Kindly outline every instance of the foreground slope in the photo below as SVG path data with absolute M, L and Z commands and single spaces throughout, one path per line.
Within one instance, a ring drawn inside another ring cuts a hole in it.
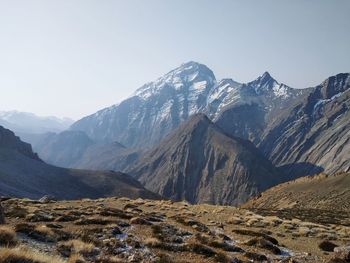
M 8 259 L 9 255 L 17 256 L 17 262 L 25 257 L 34 254 L 36 258 L 43 253 L 48 256 L 34 262 L 41 263 L 86 262 L 148 262 L 152 263 L 167 262 L 197 263 L 202 262 L 208 263 L 287 262 L 309 263 L 332 262 L 347 262 L 342 260 L 327 261 L 337 255 L 329 250 L 335 246 L 343 246 L 349 243 L 349 219 L 347 225 L 334 224 L 335 218 L 339 217 L 339 213 L 333 213 L 332 221 L 318 222 L 316 217 L 299 220 L 291 215 L 292 219 L 258 215 L 250 211 L 227 206 L 193 205 L 183 202 L 144 200 L 140 199 L 132 200 L 125 198 L 107 198 L 94 200 L 89 199 L 70 201 L 51 202 L 43 204 L 37 201 L 17 199 L 9 199 L 2 202 L 5 210 L 7 226 L 0 226 L 0 261 L 15 262 Z M 7 247 L 6 241 L 22 249 Z M 27 247 L 29 252 L 23 253 L 23 247 Z M 60 256 L 60 260 L 47 257 Z M 318 246 L 321 244 L 328 244 L 328 246 Z M 327 249 L 327 253 L 322 249 Z
M 282 177 L 268 160 L 263 157 L 253 144 L 245 140 L 231 137 L 226 135 L 203 114 L 197 114 L 164 139 L 158 146 L 141 156 L 134 166 L 130 167 L 127 172 L 134 176 L 149 189 L 171 199 L 178 200 L 186 200 L 193 203 L 227 204 L 236 205 L 246 201 L 250 197 L 282 181 Z
M 96 198 L 110 196 L 127 196 L 135 198 L 140 197 L 156 198 L 156 195 L 146 190 L 135 180 L 129 176 L 121 173 L 80 170 L 71 170 L 52 166 L 45 163 L 33 152 L 30 145 L 23 142 L 10 131 L 0 126 L 0 194 L 5 195 L 34 198 L 38 198 L 47 194 L 52 195 L 60 199 L 71 199 L 87 197 Z
M 345 211 L 350 212 L 350 175 L 345 173 L 341 174 L 331 175 L 322 174 L 317 176 L 305 177 L 278 185 L 262 193 L 258 198 L 249 201 L 242 206 L 247 208 L 278 209 L 318 209 L 331 211 Z

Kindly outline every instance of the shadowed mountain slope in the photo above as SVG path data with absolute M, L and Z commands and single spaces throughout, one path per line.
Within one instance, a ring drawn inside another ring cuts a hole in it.
M 241 203 L 269 187 L 281 182 L 283 178 L 274 167 L 255 147 L 251 142 L 237 138 L 233 138 L 225 134 L 203 114 L 199 114 L 190 118 L 190 120 L 181 126 L 163 140 L 159 145 L 143 155 L 136 164 L 128 169 L 129 173 L 134 176 L 149 189 L 171 199 L 178 200 L 186 200 L 193 203 L 227 204 L 236 205 Z
M 144 189 L 141 184 L 129 176 L 123 173 L 65 169 L 49 165 L 40 160 L 37 155 L 33 153 L 30 145 L 23 142 L 10 131 L 0 126 L 0 194 L 21 197 L 38 198 L 47 194 L 52 195 L 60 199 L 74 199 L 86 197 L 93 198 L 112 196 L 125 196 L 135 198 L 139 197 L 150 198 L 157 198 L 158 196 Z

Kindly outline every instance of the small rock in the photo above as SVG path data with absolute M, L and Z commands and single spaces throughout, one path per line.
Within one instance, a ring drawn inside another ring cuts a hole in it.
M 39 200 L 40 203 L 48 203 L 57 201 L 54 197 L 49 195 L 46 195 L 41 198 Z
M 123 233 L 122 232 L 118 227 L 114 227 L 112 230 L 112 234 L 114 235 L 118 235 Z
M 350 246 L 346 246 L 342 247 L 338 247 L 334 248 L 335 256 L 340 259 L 348 261 L 350 261 Z
M 148 221 L 142 218 L 138 217 L 135 217 L 131 219 L 130 222 L 132 224 L 146 225 L 150 225 L 153 224 Z
M 130 204 L 126 204 L 123 209 L 124 210 L 129 210 L 136 209 L 139 207 L 136 205 L 132 204 L 128 203 Z
M 127 227 L 130 227 L 130 224 L 126 222 L 120 221 L 119 223 L 118 221 L 118 226 L 123 228 Z
M 61 229 L 64 227 L 62 225 L 54 223 L 50 223 L 46 225 L 47 227 L 57 229 Z

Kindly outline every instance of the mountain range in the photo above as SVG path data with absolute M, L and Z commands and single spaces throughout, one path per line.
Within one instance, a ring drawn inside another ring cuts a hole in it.
M 267 119 L 283 108 L 291 104 L 298 98 L 304 95 L 308 90 L 293 89 L 276 81 L 266 72 L 255 80 L 246 84 L 242 84 L 230 79 L 217 81 L 213 72 L 205 65 L 194 62 L 188 62 L 171 71 L 155 81 L 146 84 L 140 88 L 129 98 L 120 103 L 99 111 L 76 122 L 71 126 L 71 130 L 83 131 L 91 138 L 96 141 L 111 142 L 117 141 L 128 147 L 152 147 L 173 130 L 192 115 L 198 113 L 204 113 L 215 122 L 226 109 L 243 105 L 256 108 L 259 112 L 262 118 L 257 121 L 264 126 Z M 245 136 L 254 138 L 261 133 L 250 128 L 247 122 Z M 237 133 L 232 128 L 231 133 Z
M 329 77 L 318 86 L 304 89 L 295 89 L 277 81 L 267 72 L 247 83 L 239 83 L 231 79 L 217 80 L 213 72 L 207 66 L 194 62 L 188 62 L 136 90 L 131 97 L 113 106 L 103 109 L 72 124 L 69 129 L 59 133 L 48 133 L 33 141 L 33 148 L 43 160 L 51 164 L 71 168 L 121 171 L 135 177 L 148 189 L 164 197 L 176 200 L 184 199 L 193 203 L 230 204 L 238 205 L 274 185 L 303 176 L 324 172 L 330 174 L 349 171 L 350 164 L 349 151 L 349 117 L 350 74 L 344 73 Z
M 129 98 L 117 104 L 75 122 L 67 132 L 79 131 L 100 147 L 100 151 L 111 143 L 124 145 L 128 150 L 116 149 L 109 153 L 120 160 L 130 159 L 132 162 L 143 151 L 155 146 L 172 131 L 196 113 L 204 113 L 227 134 L 249 140 L 255 144 L 275 165 L 287 167 L 293 173 L 304 175 L 317 173 L 322 171 L 332 173 L 349 169 L 349 162 L 347 157 L 348 125 L 348 106 L 349 74 L 345 73 L 330 77 L 316 87 L 303 89 L 294 89 L 278 82 L 267 72 L 251 82 L 242 84 L 230 79 L 216 80 L 214 73 L 204 65 L 194 62 L 187 62 L 162 77 L 141 87 Z M 46 160 L 54 164 L 70 167 L 77 167 L 88 164 L 89 158 L 94 160 L 94 164 L 88 167 L 100 169 L 103 165 L 109 169 L 123 170 L 129 163 L 124 161 L 119 165 L 104 161 L 104 157 L 95 159 L 91 150 L 87 156 L 81 155 L 79 160 L 73 163 L 56 162 L 53 156 L 60 153 L 47 147 L 43 150 L 39 143 L 33 143 L 34 149 Z M 124 152 L 132 153 L 133 157 L 126 158 Z M 288 153 L 291 147 L 294 153 Z M 339 142 L 336 138 L 342 138 Z
M 68 129 L 70 125 L 74 122 L 71 118 L 59 118 L 54 116 L 44 117 L 38 116 L 32 113 L 27 112 L 11 111 L 0 111 L 0 124 L 9 128 L 17 133 L 34 134 L 39 134 L 49 132 L 59 132 Z

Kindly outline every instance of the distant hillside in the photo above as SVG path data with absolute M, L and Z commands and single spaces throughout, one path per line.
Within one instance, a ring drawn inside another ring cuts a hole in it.
M 141 184 L 129 176 L 125 174 L 117 172 L 79 170 L 65 169 L 49 165 L 40 160 L 37 155 L 33 153 L 30 145 L 23 142 L 10 131 L 0 126 L 0 195 L 7 195 L 21 197 L 38 198 L 48 194 L 60 199 L 74 199 L 87 197 L 94 198 L 113 196 L 123 196 L 135 198 L 141 197 L 148 198 L 158 198 L 158 196 L 144 189 Z
M 350 174 L 344 173 L 330 176 L 322 174 L 316 176 L 299 178 L 299 179 L 278 185 L 264 192 L 257 198 L 252 199 L 242 206 L 245 208 L 280 209 L 292 208 L 305 209 L 339 210 L 350 211 Z
M 60 133 L 48 133 L 40 136 L 33 144 L 34 151 L 38 153 L 40 157 L 46 162 L 53 165 L 62 167 L 97 170 L 108 170 L 121 171 L 131 163 L 135 161 L 139 157 L 140 153 L 138 149 L 128 148 L 117 142 L 106 143 L 96 142 L 89 138 L 84 132 L 80 131 L 67 130 Z
M 62 131 L 68 128 L 74 121 L 68 118 L 60 118 L 53 116 L 44 117 L 38 116 L 32 113 L 15 111 L 0 111 L 0 125 L 12 130 L 17 133 L 30 134 L 37 134 L 49 132 L 57 132 Z

